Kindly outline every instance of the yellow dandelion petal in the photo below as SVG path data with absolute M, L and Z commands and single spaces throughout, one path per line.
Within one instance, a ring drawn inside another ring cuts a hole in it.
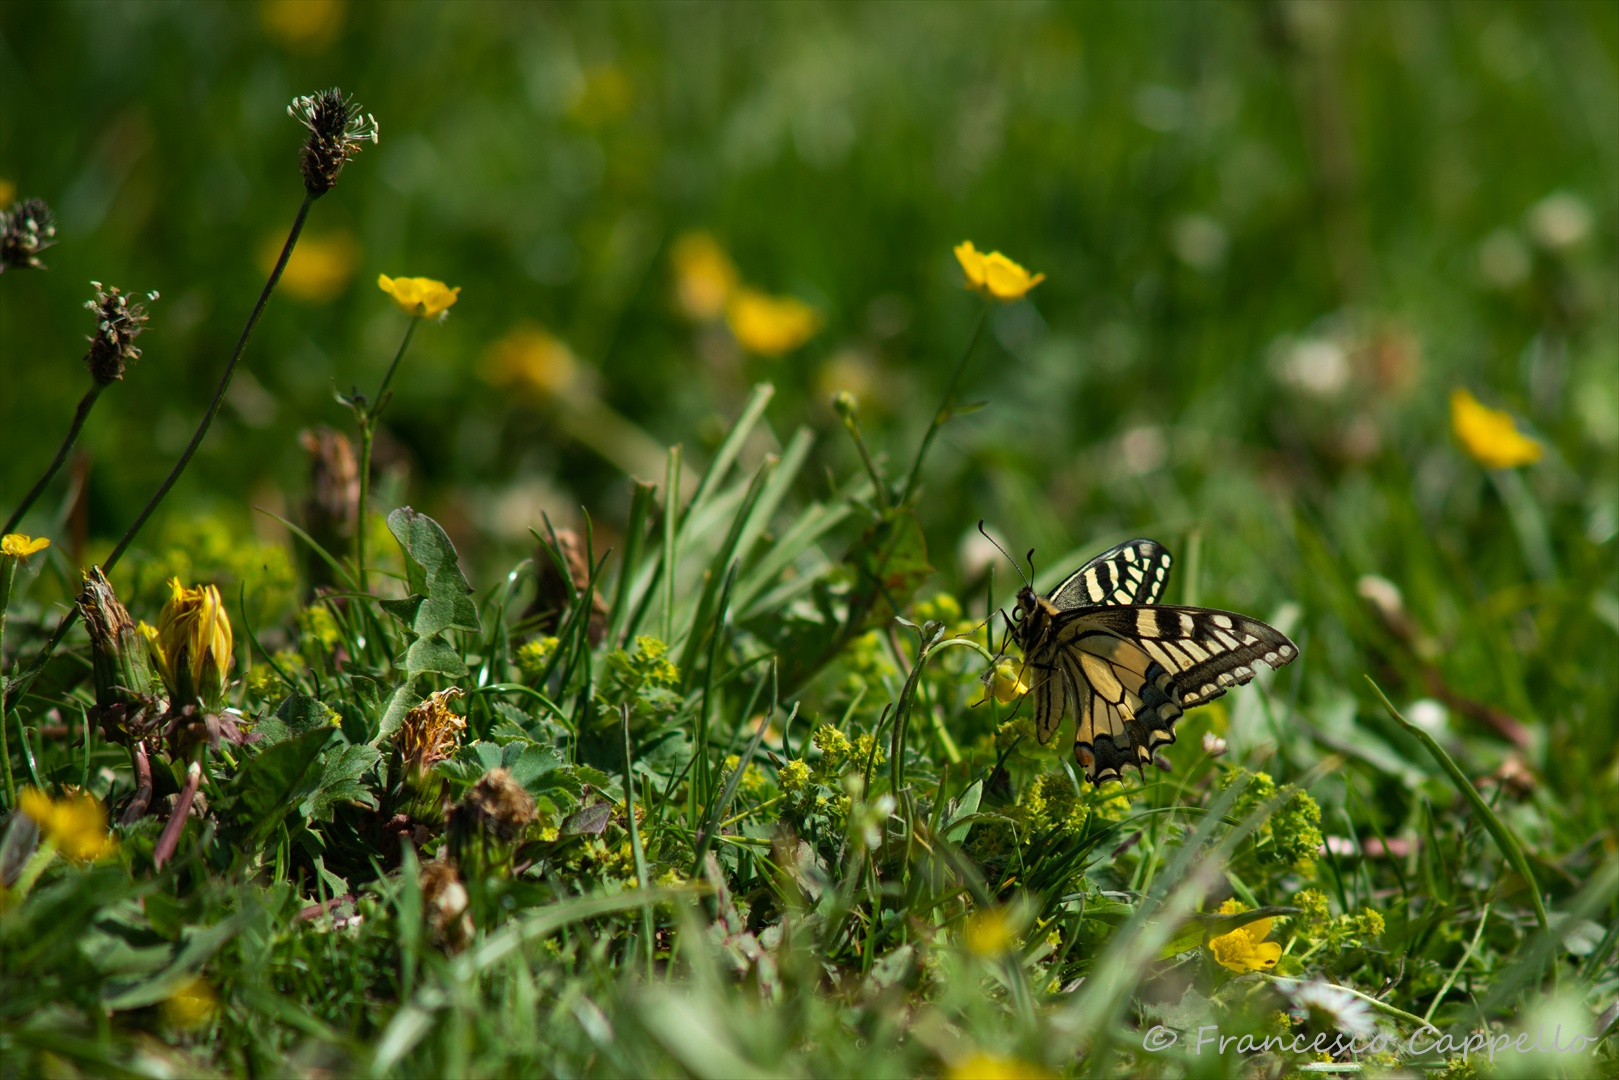
M 408 315 L 425 318 L 438 317 L 457 301 L 461 287 L 450 288 L 444 282 L 424 277 L 392 278 L 384 274 L 379 274 L 378 281 L 379 288 L 393 298 L 397 306 Z
M 182 705 L 197 700 L 209 707 L 217 706 L 224 697 L 234 656 L 233 632 L 219 590 L 213 585 L 186 588 L 175 578 L 170 581 L 171 595 L 160 614 L 155 631 L 143 623 L 139 629 L 153 647 L 153 655 L 173 699 Z
M 968 919 L 963 932 L 963 943 L 968 951 L 978 956 L 988 958 L 1000 956 L 1016 946 L 1018 938 L 1018 928 L 1007 910 L 998 908 L 975 911 Z
M 19 793 L 19 809 L 36 823 L 45 839 L 51 843 L 66 857 L 77 862 L 94 861 L 116 850 L 116 840 L 109 835 L 106 809 L 99 800 L 84 792 L 56 801 L 37 789 L 29 788 Z
M 693 232 L 680 237 L 675 243 L 671 252 L 678 302 L 683 312 L 694 321 L 709 321 L 722 315 L 740 279 L 735 265 L 713 236 L 706 232 Z
M 1518 431 L 1510 414 L 1484 405 L 1465 389 L 1456 388 L 1450 397 L 1452 428 L 1457 439 L 1472 457 L 1487 468 L 1498 469 L 1518 467 L 1538 461 L 1542 454 L 1542 444 Z
M 953 1065 L 946 1074 L 948 1080 L 1048 1080 L 1056 1075 L 1041 1065 L 1019 1058 L 988 1054 L 981 1051 L 977 1051 Z
M 47 537 L 34 538 L 23 534 L 12 533 L 0 538 L 0 554 L 20 558 L 24 558 L 49 547 L 51 542 Z
M 727 325 L 740 345 L 749 352 L 766 357 L 778 357 L 794 350 L 810 339 L 820 329 L 820 317 L 814 309 L 794 297 L 776 297 L 743 286 L 731 297 L 726 309 Z

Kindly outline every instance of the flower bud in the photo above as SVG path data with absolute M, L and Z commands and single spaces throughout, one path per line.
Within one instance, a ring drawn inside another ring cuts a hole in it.
M 534 799 L 504 768 L 495 768 L 486 773 L 450 811 L 447 834 L 451 856 L 468 879 L 481 878 L 491 872 L 504 869 L 515 853 L 536 813 Z
M 172 709 L 195 703 L 211 711 L 223 704 L 233 658 L 233 635 L 218 589 L 212 585 L 186 589 L 176 577 L 171 580 L 171 597 L 161 612 L 156 629 L 144 623 L 139 626 L 170 695 Z
M 832 403 L 834 409 L 845 421 L 851 421 L 856 418 L 858 410 L 858 401 L 854 394 L 845 390 L 837 393 L 834 397 Z
M 152 697 L 160 684 L 152 664 L 146 642 L 100 568 L 93 565 L 84 575 L 84 587 L 77 602 L 91 642 L 92 664 L 97 706 L 109 738 L 121 742 L 120 732 L 127 734 L 127 718 L 152 706 Z

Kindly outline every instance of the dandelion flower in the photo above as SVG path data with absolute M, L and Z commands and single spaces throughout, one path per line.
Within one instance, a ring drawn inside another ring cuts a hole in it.
M 408 315 L 425 318 L 434 318 L 442 314 L 457 301 L 460 287 L 450 288 L 441 281 L 423 277 L 391 278 L 384 274 L 379 274 L 378 287 L 392 297 L 399 308 Z
M 1047 276 L 1043 273 L 1031 275 L 1025 268 L 997 251 L 986 254 L 977 251 L 971 241 L 964 241 L 953 250 L 966 276 L 965 287 L 997 300 L 1009 302 L 1021 299 Z
M 457 686 L 433 693 L 409 712 L 395 737 L 407 768 L 418 774 L 424 774 L 436 764 L 450 757 L 459 744 L 460 734 L 466 727 L 466 720 L 450 710 L 448 703 L 464 694 Z
M 983 688 L 978 696 L 971 701 L 970 705 L 977 706 L 993 698 L 1003 704 L 1010 704 L 1029 691 L 1030 686 L 1023 680 L 1021 668 L 1008 659 L 1003 659 L 994 665 L 982 678 Z
M 223 702 L 234 657 L 233 632 L 218 589 L 212 585 L 185 588 L 177 577 L 170 580 L 171 595 L 161 612 L 156 628 L 141 622 L 139 629 L 146 638 L 154 661 L 176 706 L 196 701 L 209 708 L 215 708 Z
M 1542 454 L 1542 444 L 1518 431 L 1510 414 L 1484 405 L 1465 389 L 1456 388 L 1450 397 L 1452 428 L 1457 439 L 1472 457 L 1487 468 L 1502 469 L 1525 465 L 1539 460 Z
M 963 943 L 969 952 L 980 957 L 988 958 L 1003 955 L 1017 945 L 1021 920 L 1014 918 L 1013 913 L 1003 907 L 976 911 L 968 918 L 963 934 Z
M 764 357 L 778 357 L 796 349 L 810 339 L 820 329 L 821 319 L 814 309 L 794 297 L 775 297 L 744 286 L 732 296 L 726 308 L 726 321 L 734 337 L 745 350 Z
M 0 539 L 0 554 L 20 559 L 25 558 L 49 547 L 51 542 L 47 537 L 35 538 L 22 534 L 10 533 Z
M 18 794 L 19 810 L 36 823 L 44 837 L 68 858 L 80 862 L 94 861 L 116 850 L 117 842 L 109 835 L 106 809 L 99 800 L 84 792 L 55 801 L 37 788 L 26 788 Z
M 671 257 L 675 278 L 677 300 L 683 312 L 694 321 L 710 321 L 724 313 L 727 302 L 738 285 L 739 277 L 735 265 L 713 236 L 706 232 L 691 232 L 680 237 L 672 247 Z
M 1273 968 L 1281 957 L 1282 947 L 1279 943 L 1264 940 L 1270 932 L 1272 919 L 1263 918 L 1246 924 L 1228 933 L 1211 938 L 1208 947 L 1216 962 L 1231 971 L 1240 974 Z M 1220 907 L 1221 914 L 1236 914 L 1244 910 L 1240 903 L 1230 899 Z

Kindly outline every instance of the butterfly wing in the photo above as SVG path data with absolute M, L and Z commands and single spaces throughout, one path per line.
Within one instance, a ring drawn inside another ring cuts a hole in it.
M 1083 565 L 1053 590 L 1047 599 L 1060 610 L 1107 605 L 1112 606 L 1156 603 L 1167 583 L 1172 560 L 1167 550 L 1152 539 L 1137 538 L 1113 547 Z
M 1053 735 L 1070 700 L 1076 712 L 1076 757 L 1093 783 L 1118 778 L 1127 765 L 1145 769 L 1159 748 L 1175 741 L 1174 725 L 1185 710 L 1205 703 L 1254 678 L 1257 663 L 1277 668 L 1297 657 L 1297 647 L 1279 631 L 1255 619 L 1233 613 L 1202 608 L 1134 605 L 1087 608 L 1062 612 L 1046 639 L 1040 660 L 1045 678 L 1036 686 L 1036 722 L 1042 743 Z

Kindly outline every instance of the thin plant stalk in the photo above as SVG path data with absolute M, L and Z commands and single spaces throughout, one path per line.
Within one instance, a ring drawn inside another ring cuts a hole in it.
M 304 226 L 315 196 L 306 192 L 278 259 L 245 324 L 209 405 L 191 440 L 166 478 L 138 515 L 101 566 L 104 571 L 111 571 L 191 461 L 223 404 L 236 368 L 250 337 L 283 273 Z M 20 700 L 37 678 L 52 654 L 79 617 L 79 608 L 75 605 L 63 616 L 54 634 L 31 664 L 8 688 L 0 705 L 0 709 L 6 708 L 8 702 Z
M 908 503 L 919 481 L 924 460 L 938 432 L 951 416 L 960 382 L 967 364 L 981 335 L 992 302 L 986 300 L 981 307 L 970 336 L 964 349 L 958 360 L 940 404 L 920 445 L 898 504 L 903 506 Z
M 70 427 L 54 459 L 33 487 L 24 497 L 0 531 L 0 535 L 14 532 L 26 513 L 37 500 L 64 463 L 82 430 L 92 408 L 106 384 L 95 382 L 80 400 Z
M 364 593 L 368 591 L 365 551 L 367 514 L 371 457 L 377 419 L 388 403 L 388 387 L 421 318 L 412 316 L 399 346 L 381 382 L 374 403 L 355 408 L 361 436 L 361 457 L 359 469 L 359 491 L 356 524 L 356 552 L 359 592 Z

